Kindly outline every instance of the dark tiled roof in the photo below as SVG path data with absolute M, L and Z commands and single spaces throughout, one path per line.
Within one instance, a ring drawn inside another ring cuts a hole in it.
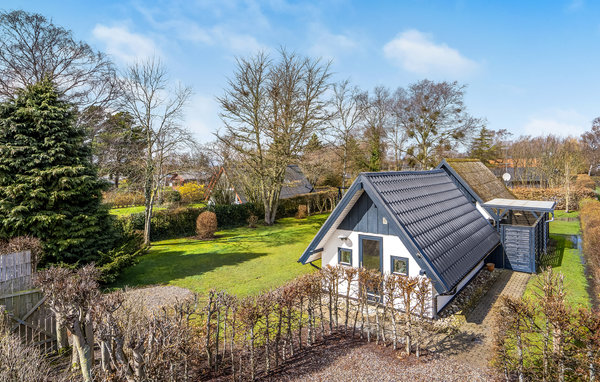
M 298 165 L 288 165 L 286 171 L 284 185 L 281 191 L 280 198 L 283 199 L 290 198 L 299 195 L 309 193 L 314 191 L 313 187 L 301 170 Z
M 450 289 L 457 285 L 500 241 L 498 234 L 443 170 L 416 172 L 387 172 L 362 174 L 373 186 L 407 232 L 413 239 Z
M 507 188 L 499 178 L 479 160 L 471 159 L 447 159 L 446 161 L 452 168 L 484 202 L 497 198 L 510 199 L 515 199 L 515 197 Z

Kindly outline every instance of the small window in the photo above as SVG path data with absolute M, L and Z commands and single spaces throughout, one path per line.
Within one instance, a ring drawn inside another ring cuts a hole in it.
M 391 258 L 391 269 L 392 273 L 397 274 L 404 275 L 408 275 L 408 258 L 393 256 Z
M 338 263 L 344 265 L 352 265 L 352 251 L 351 249 L 343 248 L 338 248 Z

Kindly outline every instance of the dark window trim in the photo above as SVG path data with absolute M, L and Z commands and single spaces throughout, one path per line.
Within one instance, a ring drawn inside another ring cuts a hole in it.
M 338 264 L 352 266 L 353 258 L 353 252 L 351 248 L 338 247 Z M 342 262 L 341 259 L 341 252 L 342 250 L 351 252 L 350 253 L 350 263 Z
M 409 258 L 400 256 L 390 256 L 390 273 L 408 276 L 409 274 Z M 396 259 L 400 260 L 404 260 L 406 263 L 406 274 L 405 274 L 394 272 L 394 260 L 396 260 Z
M 383 272 L 383 238 L 382 236 L 360 235 L 359 236 L 359 266 L 362 267 L 363 265 L 363 252 L 362 243 L 363 239 L 378 241 L 380 242 L 380 271 Z

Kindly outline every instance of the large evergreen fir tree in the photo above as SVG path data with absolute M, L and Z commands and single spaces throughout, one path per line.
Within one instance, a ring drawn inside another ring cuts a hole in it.
M 22 235 L 32 235 L 42 240 L 45 248 L 44 263 L 84 263 L 98 260 L 99 251 L 109 250 L 113 243 L 110 217 L 107 210 L 101 203 L 101 193 L 103 185 L 92 165 L 90 147 L 85 142 L 85 131 L 75 124 L 75 115 L 72 105 L 62 100 L 52 82 L 47 79 L 19 92 L 14 99 L 0 105 L 0 237 L 7 238 Z

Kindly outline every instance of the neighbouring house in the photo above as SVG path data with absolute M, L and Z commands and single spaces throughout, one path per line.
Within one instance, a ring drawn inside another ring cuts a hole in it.
M 236 204 L 240 204 L 247 203 L 249 199 L 243 186 L 243 182 L 239 179 L 237 179 L 222 167 L 212 178 L 207 189 L 205 196 L 207 202 L 214 196 L 215 189 L 220 188 L 228 192 L 231 196 L 231 203 Z M 280 195 L 280 199 L 286 199 L 305 194 L 315 192 L 314 188 L 303 173 L 298 165 L 287 165 L 283 186 Z
M 195 182 L 196 184 L 199 180 L 198 174 L 192 173 L 173 173 L 168 176 L 166 182 L 168 186 L 174 189 L 183 185 L 186 183 Z
M 500 237 L 498 232 L 444 170 L 438 169 L 429 171 L 363 173 L 358 176 L 299 259 L 300 263 L 307 264 L 320 259 L 322 265 L 341 265 L 374 269 L 387 274 L 392 273 L 428 277 L 432 282 L 431 304 L 431 316 L 435 317 L 477 273 L 489 257 L 500 249 Z M 342 285 L 339 293 L 344 293 Z
M 497 253 L 495 257 L 490 259 L 496 266 L 517 271 L 532 273 L 536 272 L 542 256 L 547 251 L 549 242 L 549 229 L 550 215 L 554 216 L 555 201 L 518 200 L 506 187 L 502 181 L 495 176 L 493 172 L 480 161 L 475 159 L 447 159 L 442 161 L 438 167 L 446 172 L 464 194 L 488 220 L 490 220 L 500 235 L 502 243 L 503 251 Z

